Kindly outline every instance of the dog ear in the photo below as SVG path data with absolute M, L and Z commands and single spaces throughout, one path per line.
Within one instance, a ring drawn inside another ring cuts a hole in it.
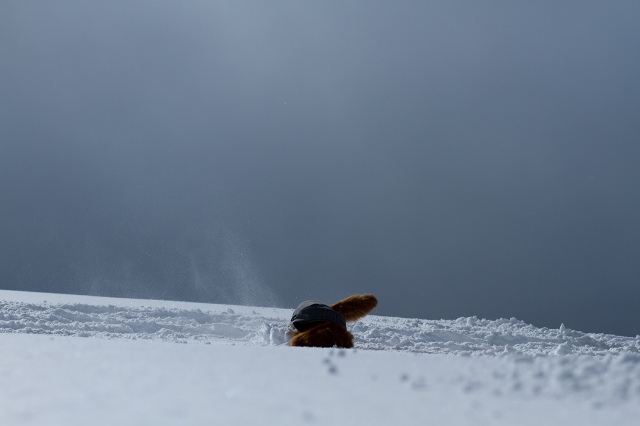
M 347 322 L 353 322 L 365 316 L 377 306 L 378 302 L 376 298 L 373 294 L 365 294 L 361 295 L 352 295 L 332 305 L 331 308 L 341 314 Z

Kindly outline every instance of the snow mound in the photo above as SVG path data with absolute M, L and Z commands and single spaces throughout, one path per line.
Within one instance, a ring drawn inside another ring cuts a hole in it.
M 474 317 L 451 320 L 406 319 L 371 315 L 350 327 L 357 341 L 355 350 L 287 347 L 288 320 L 293 310 L 269 308 L 0 291 L 0 417 L 0 424 L 51 425 L 118 424 L 224 424 L 228 425 L 267 424 L 289 425 L 334 423 L 336 417 L 349 424 L 448 424 L 537 425 L 542 424 L 635 425 L 640 414 L 640 338 L 584 333 L 561 326 L 557 329 L 538 328 L 515 319 L 486 320 Z M 303 391 L 312 382 L 313 395 Z

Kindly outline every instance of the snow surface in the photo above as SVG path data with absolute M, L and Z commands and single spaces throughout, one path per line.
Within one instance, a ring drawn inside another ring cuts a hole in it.
M 637 425 L 640 417 L 640 338 L 578 332 L 562 325 L 557 329 L 538 328 L 515 319 L 486 320 L 474 317 L 451 320 L 406 319 L 371 315 L 350 327 L 355 337 L 355 350 L 287 347 L 288 322 L 293 309 L 286 309 L 0 291 L 0 425 L 138 425 L 142 424 L 297 425 L 304 424 L 437 425 Z

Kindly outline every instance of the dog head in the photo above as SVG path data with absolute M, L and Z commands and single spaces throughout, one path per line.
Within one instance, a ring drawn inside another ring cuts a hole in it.
M 291 322 L 295 330 L 289 344 L 294 346 L 353 348 L 353 335 L 347 330 L 346 323 L 356 321 L 365 316 L 376 307 L 378 302 L 374 295 L 369 294 L 353 295 L 330 306 L 314 301 L 303 302 L 294 311 Z

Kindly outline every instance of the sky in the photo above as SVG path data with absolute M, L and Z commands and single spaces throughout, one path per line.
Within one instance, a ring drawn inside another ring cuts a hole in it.
M 83 2 L 5 1 L 0 4 L 0 289 L 289 307 L 309 298 L 332 303 L 354 293 L 374 292 L 380 302 L 375 314 L 433 319 L 475 316 L 491 319 L 515 317 L 538 326 L 634 336 L 640 333 L 640 119 L 640 25 L 640 2 L 602 2 L 400 2 L 198 1 Z

